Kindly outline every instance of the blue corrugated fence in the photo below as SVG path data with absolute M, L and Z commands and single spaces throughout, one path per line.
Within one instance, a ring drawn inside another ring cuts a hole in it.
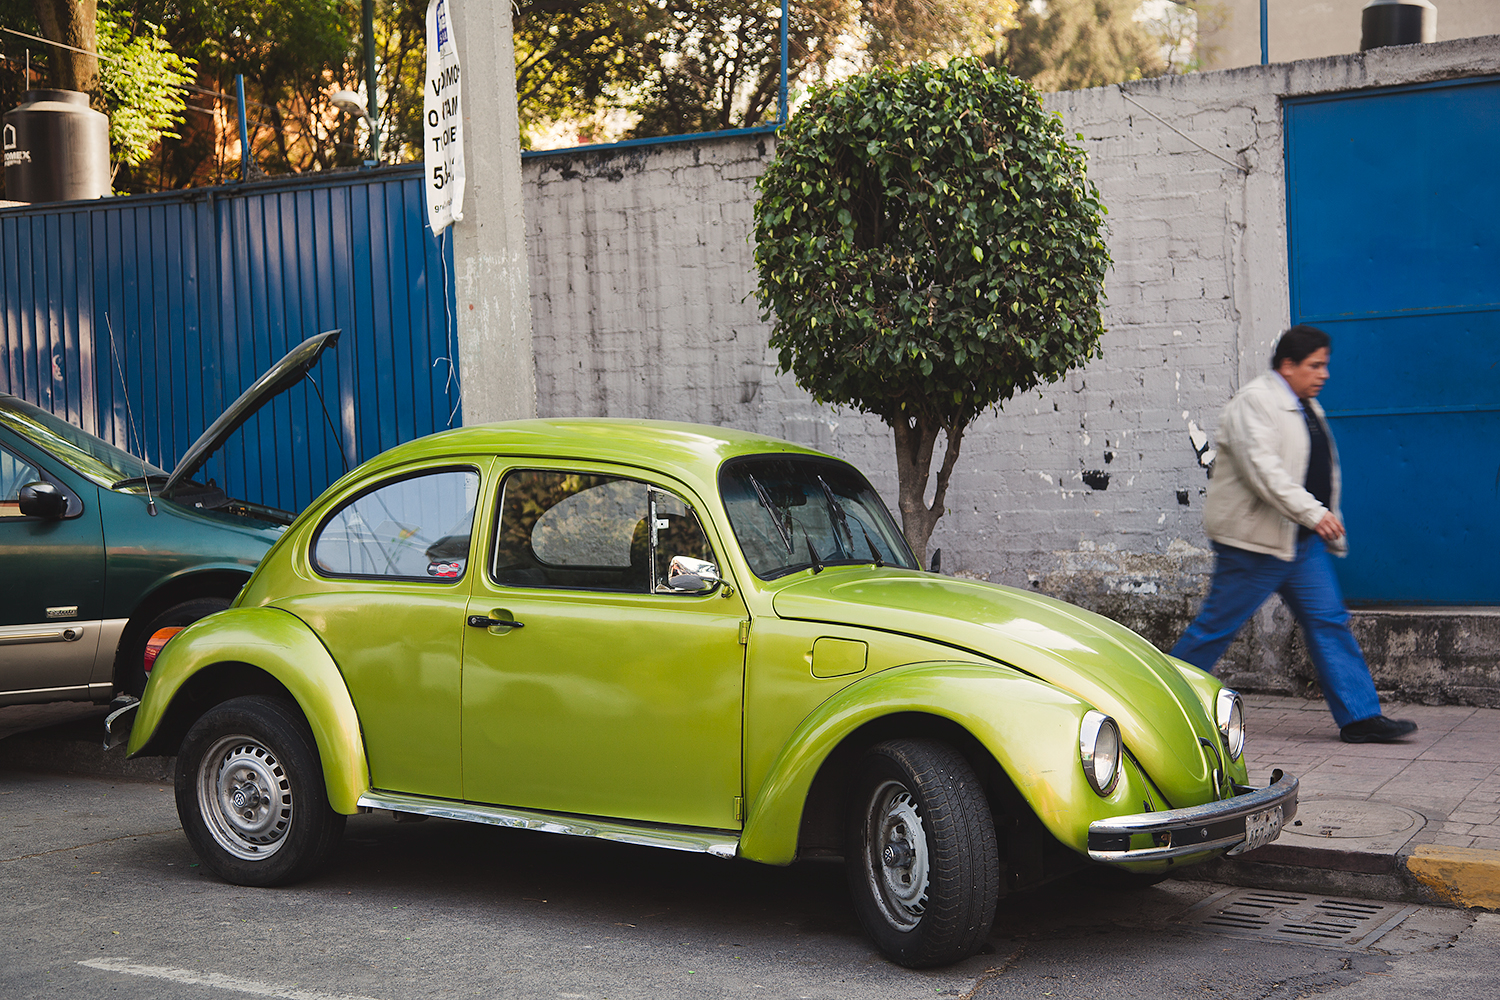
M 0 386 L 168 469 L 215 417 L 276 358 L 320 329 L 342 328 L 340 344 L 314 370 L 328 413 L 311 384 L 290 390 L 248 423 L 199 475 L 216 479 L 233 496 L 298 511 L 348 467 L 406 440 L 461 423 L 456 382 L 450 378 L 452 253 L 426 230 L 421 168 L 407 167 L 324 175 L 147 196 L 0 210 L 0 318 L 3 328 Z

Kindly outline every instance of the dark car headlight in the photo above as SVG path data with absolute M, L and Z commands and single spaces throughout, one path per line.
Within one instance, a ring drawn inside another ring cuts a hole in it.
M 1217 696 L 1215 709 L 1216 721 L 1231 759 L 1238 760 L 1244 752 L 1245 731 L 1243 702 L 1239 693 L 1231 689 L 1225 688 L 1220 690 Z
M 1101 796 L 1107 796 L 1114 788 L 1120 772 L 1121 742 L 1118 727 L 1113 718 L 1091 709 L 1083 717 L 1080 727 L 1079 743 L 1080 757 L 1084 773 L 1095 792 Z

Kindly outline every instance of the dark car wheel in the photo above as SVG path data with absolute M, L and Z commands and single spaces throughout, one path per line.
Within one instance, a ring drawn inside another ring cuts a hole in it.
M 1000 886 L 997 840 L 988 802 L 968 761 L 950 745 L 927 739 L 901 739 L 878 744 L 868 751 L 858 767 L 850 805 L 846 865 L 855 908 L 863 926 L 886 957 L 912 968 L 952 963 L 974 954 L 983 945 L 992 924 Z
M 176 803 L 185 834 L 205 866 L 228 882 L 250 886 L 273 886 L 308 876 L 325 863 L 339 842 L 346 818 L 328 805 L 320 759 L 311 731 L 296 707 L 270 697 L 250 696 L 233 699 L 213 707 L 193 725 L 179 750 L 175 783 Z
M 145 623 L 138 626 L 133 622 L 121 644 L 117 660 L 116 680 L 122 692 L 139 698 L 143 693 L 147 678 L 142 662 L 147 640 L 159 629 L 174 626 L 187 626 L 206 616 L 228 608 L 231 602 L 231 597 L 207 596 L 181 602 L 170 607 Z

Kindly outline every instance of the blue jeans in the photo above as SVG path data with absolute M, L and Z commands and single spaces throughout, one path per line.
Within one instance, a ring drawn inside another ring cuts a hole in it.
M 1348 625 L 1350 617 L 1344 606 L 1330 557 L 1322 539 L 1315 534 L 1299 541 L 1292 562 L 1214 542 L 1216 564 L 1210 592 L 1200 612 L 1170 653 L 1210 673 L 1240 628 L 1272 593 L 1279 593 L 1301 627 L 1326 700 L 1339 727 L 1381 714 L 1380 704 L 1366 661 Z

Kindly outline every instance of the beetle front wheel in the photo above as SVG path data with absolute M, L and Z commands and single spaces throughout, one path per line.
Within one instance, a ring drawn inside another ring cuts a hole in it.
M 177 805 L 184 832 L 205 866 L 228 882 L 251 886 L 270 886 L 291 882 L 311 874 L 327 860 L 339 842 L 346 818 L 329 807 L 320 759 L 311 731 L 296 708 L 273 698 L 253 696 L 233 699 L 211 708 L 190 730 L 179 751 L 175 787 Z
M 923 738 L 884 741 L 867 751 L 857 770 L 850 807 L 845 862 L 856 912 L 865 929 L 886 957 L 912 968 L 952 963 L 976 953 L 989 934 L 999 893 L 999 857 L 993 821 L 985 795 L 968 761 L 950 745 Z

